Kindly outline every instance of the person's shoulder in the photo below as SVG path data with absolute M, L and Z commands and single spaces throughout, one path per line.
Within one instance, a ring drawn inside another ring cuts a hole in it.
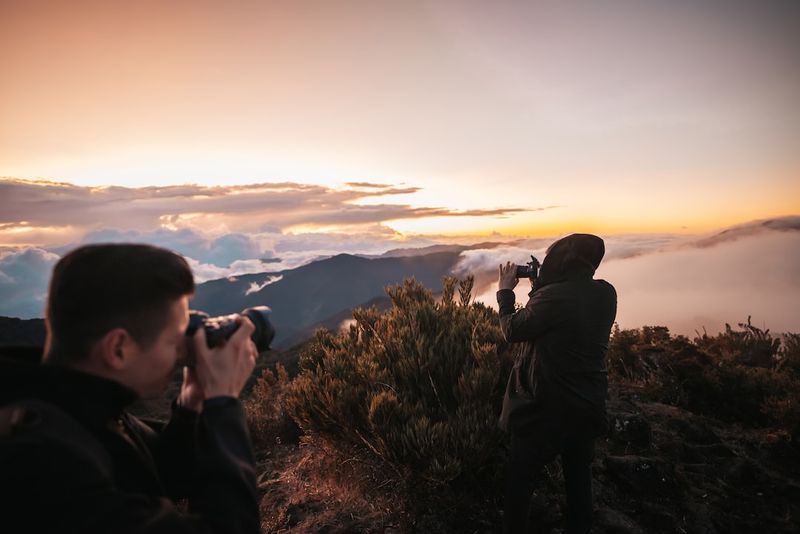
M 594 279 L 593 282 L 597 287 L 611 294 L 616 295 L 616 290 L 614 286 L 606 280 L 602 279 Z
M 0 406 L 0 489 L 3 493 L 7 513 L 3 520 L 5 524 L 27 525 L 31 532 L 77 531 L 74 525 L 68 526 L 77 517 L 83 518 L 96 510 L 96 505 L 85 498 L 87 494 L 95 495 L 114 487 L 113 472 L 110 459 L 101 445 L 68 414 L 57 406 L 40 401 L 22 400 Z M 41 514 L 42 510 L 51 514 Z
M 83 469 L 90 467 L 94 470 L 110 476 L 111 464 L 107 451 L 92 434 L 68 413 L 52 403 L 33 399 L 22 399 L 0 406 L 0 461 L 5 469 L 13 463 L 28 464 L 16 466 L 21 469 L 32 469 L 34 462 L 41 462 L 56 471 Z

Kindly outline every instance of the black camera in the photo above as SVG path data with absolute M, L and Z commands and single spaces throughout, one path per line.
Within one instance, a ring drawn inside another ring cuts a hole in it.
M 193 336 L 199 327 L 204 327 L 208 347 L 212 348 L 220 345 L 234 334 L 240 325 L 236 314 L 224 316 L 212 317 L 201 311 L 191 310 L 189 318 L 189 324 L 185 333 L 189 337 Z M 269 319 L 272 310 L 266 306 L 257 306 L 243 310 L 239 315 L 245 316 L 254 324 L 255 329 L 251 337 L 259 353 L 269 349 L 275 334 L 275 330 Z
M 524 265 L 518 265 L 516 268 L 516 278 L 528 278 L 531 280 L 537 279 L 540 263 L 535 256 L 531 255 L 531 261 Z

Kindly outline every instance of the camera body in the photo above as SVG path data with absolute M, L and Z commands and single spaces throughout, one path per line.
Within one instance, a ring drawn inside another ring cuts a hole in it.
M 269 319 L 272 310 L 266 306 L 256 306 L 244 310 L 239 314 L 235 314 L 224 316 L 210 317 L 207 313 L 194 310 L 190 311 L 189 322 L 185 335 L 189 337 L 193 336 L 199 327 L 204 327 L 208 347 L 212 348 L 220 345 L 237 331 L 240 325 L 237 319 L 237 315 L 245 316 L 253 323 L 255 329 L 251 337 L 259 353 L 268 350 L 275 335 L 275 330 Z
M 531 255 L 531 261 L 526 264 L 522 265 L 518 265 L 516 268 L 516 278 L 529 278 L 530 280 L 534 280 L 537 278 L 539 269 L 541 264 L 535 256 Z

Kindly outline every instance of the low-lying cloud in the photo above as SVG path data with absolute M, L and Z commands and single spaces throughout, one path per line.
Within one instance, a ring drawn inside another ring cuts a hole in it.
M 283 277 L 281 274 L 276 276 L 267 276 L 262 283 L 252 282 L 249 287 L 245 293 L 245 295 L 249 295 L 253 293 L 257 293 L 267 286 L 273 283 L 280 281 Z
M 41 249 L 27 248 L 28 249 L 6 251 L 0 253 L 0 315 L 29 318 L 34 317 L 43 317 L 46 297 L 46 293 L 52 267 L 59 259 L 58 255 Z
M 146 243 L 170 249 L 184 256 L 192 269 L 196 283 L 252 273 L 274 273 L 295 268 L 319 259 L 343 253 L 367 255 L 378 255 L 397 246 L 397 236 L 393 230 L 374 224 L 358 234 L 332 233 L 280 233 L 277 229 L 267 228 L 262 232 L 250 234 L 238 233 L 225 234 L 217 237 L 207 237 L 199 231 L 187 228 L 177 230 L 159 229 L 151 231 L 101 229 L 89 233 L 76 242 L 65 245 L 49 247 L 0 247 L 0 315 L 28 318 L 43 316 L 47 287 L 52 267 L 60 257 L 80 245 L 96 243 Z M 432 243 L 428 238 L 402 239 L 404 246 L 424 246 Z
M 617 288 L 620 302 L 618 320 L 621 327 L 633 328 L 644 325 L 667 325 L 674 332 L 691 335 L 704 328 L 711 333 L 723 330 L 726 323 L 746 322 L 748 316 L 752 316 L 753 324 L 779 332 L 800 332 L 800 315 L 797 311 L 800 300 L 800 232 L 757 235 L 707 248 L 680 248 L 618 262 L 610 262 L 598 271 L 598 275 L 611 281 Z
M 779 332 L 800 330 L 800 315 L 796 312 L 800 294 L 800 217 L 787 217 L 735 227 L 710 236 L 638 235 L 605 237 L 607 254 L 596 275 L 614 283 L 619 295 L 618 323 L 625 329 L 648 325 L 667 325 L 673 332 L 691 335 L 705 328 L 709 333 L 724 329 L 724 324 L 741 322 L 752 316 L 754 324 Z M 280 272 L 338 253 L 377 255 L 399 246 L 410 249 L 448 242 L 428 236 L 398 241 L 392 229 L 372 224 L 362 234 L 328 233 L 281 233 L 279 228 L 265 227 L 254 233 L 238 232 L 211 237 L 193 229 L 140 231 L 96 230 L 72 245 L 60 247 L 0 247 L 0 314 L 26 318 L 43 316 L 47 285 L 52 267 L 60 256 L 79 244 L 97 242 L 144 242 L 166 247 L 185 255 L 198 282 L 252 273 L 266 273 L 256 288 L 277 281 Z M 494 306 L 498 264 L 510 261 L 524 264 L 533 253 L 542 261 L 546 249 L 556 238 L 540 239 L 519 239 L 464 251 L 455 270 L 456 275 L 476 274 L 476 298 Z M 517 289 L 518 302 L 526 302 L 529 284 L 522 280 Z
M 78 243 L 60 247 L 54 247 L 54 251 L 64 251 L 79 245 L 94 243 L 126 243 L 130 242 L 145 243 L 170 249 L 183 255 L 217 267 L 228 267 L 235 261 L 271 258 L 271 252 L 263 250 L 256 239 L 252 236 L 240 233 L 232 233 L 210 238 L 197 231 L 188 228 L 176 230 L 159 229 L 148 232 L 129 230 L 105 229 L 89 232 Z
M 471 273 L 476 276 L 476 292 L 480 294 L 488 291 L 495 285 L 499 265 L 509 261 L 521 265 L 531 261 L 531 255 L 535 256 L 540 262 L 544 260 L 546 250 L 558 237 L 542 239 L 529 239 L 519 240 L 491 248 L 467 250 L 461 254 L 461 258 L 455 269 L 455 274 L 461 276 Z M 604 259 L 605 263 L 649 254 L 687 239 L 673 235 L 663 234 L 646 234 L 644 235 L 633 235 L 611 236 L 605 238 L 606 252 Z
M 761 222 L 737 227 L 736 232 L 721 232 L 726 239 L 649 236 L 610 237 L 606 239 L 607 255 L 595 276 L 606 279 L 616 287 L 618 294 L 617 323 L 623 328 L 636 328 L 646 325 L 666 325 L 672 332 L 692 336 L 704 330 L 713 333 L 723 330 L 725 323 L 736 324 L 752 316 L 753 324 L 777 332 L 800 332 L 800 316 L 797 312 L 800 293 L 800 229 L 787 228 L 786 224 L 765 224 Z M 463 254 L 462 267 L 476 273 L 479 300 L 496 307 L 495 298 L 498 258 L 525 259 L 519 246 L 483 251 L 468 251 Z M 525 304 L 530 287 L 528 281 L 521 281 L 516 289 L 517 301 Z

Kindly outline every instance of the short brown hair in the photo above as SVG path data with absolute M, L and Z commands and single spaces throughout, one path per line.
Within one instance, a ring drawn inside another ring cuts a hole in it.
M 83 246 L 72 251 L 59 260 L 52 273 L 46 310 L 50 331 L 50 346 L 46 358 L 50 361 L 66 362 L 84 359 L 93 343 L 114 328 L 125 328 L 142 348 L 146 348 L 152 345 L 163 330 L 172 303 L 180 297 L 194 293 L 194 283 L 191 269 L 183 257 L 166 249 L 143 244 L 98 244 Z

